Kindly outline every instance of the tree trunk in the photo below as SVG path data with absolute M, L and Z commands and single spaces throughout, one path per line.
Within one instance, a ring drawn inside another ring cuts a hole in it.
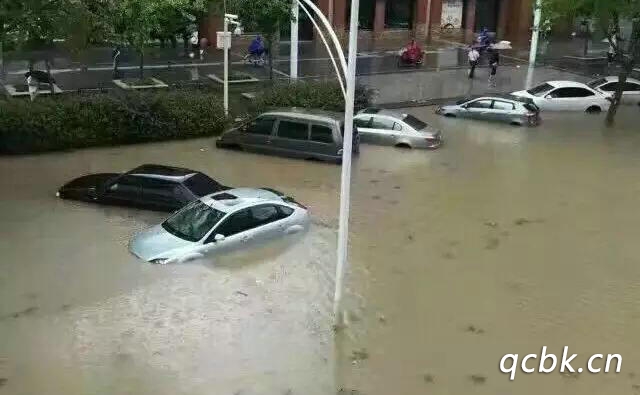
M 3 38 L 4 37 L 0 36 L 0 78 L 4 78 L 4 61 L 3 54 L 4 56 L 3 49 Z
M 618 77 L 618 83 L 613 97 L 612 102 L 608 110 L 606 118 L 606 125 L 611 127 L 614 123 L 616 113 L 622 99 L 623 89 L 627 79 L 628 74 L 630 73 L 630 69 L 627 68 L 627 64 L 634 64 L 631 62 L 624 62 L 623 66 Z
M 170 40 L 171 41 L 171 45 L 173 49 L 177 48 L 177 41 L 175 36 L 172 36 Z
M 55 94 L 54 89 L 53 80 L 51 74 L 51 65 L 49 60 L 48 57 L 45 61 L 45 65 L 46 69 L 50 94 L 52 96 Z
M 639 55 L 638 50 L 640 43 L 640 21 L 634 20 L 632 28 L 632 32 L 629 38 L 629 44 L 626 52 L 621 49 L 621 45 L 618 41 L 615 56 L 620 62 L 622 66 L 618 78 L 618 84 L 606 117 L 606 125 L 611 126 L 614 124 L 615 118 L 622 96 L 625 84 L 628 76 L 632 71 Z
M 189 48 L 189 36 L 187 35 L 182 35 L 184 49 L 185 51 L 185 53 L 187 53 Z
M 269 67 L 269 76 L 270 80 L 273 80 L 273 52 L 272 47 L 273 39 L 271 38 L 267 38 L 267 51 Z
M 144 76 L 144 50 L 143 48 L 139 48 L 140 61 L 139 64 L 139 79 L 142 80 L 143 80 Z

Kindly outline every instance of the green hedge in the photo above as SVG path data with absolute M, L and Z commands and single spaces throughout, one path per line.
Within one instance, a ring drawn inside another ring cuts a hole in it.
M 0 154 L 15 154 L 106 145 L 112 145 L 216 135 L 221 133 L 226 126 L 221 98 L 207 91 L 185 90 L 115 93 L 86 95 L 78 94 L 67 94 L 50 97 L 39 97 L 33 102 L 22 99 L 0 100 Z
M 0 99 L 0 154 L 18 154 L 98 146 L 134 143 L 217 135 L 221 133 L 228 124 L 224 116 L 222 100 L 218 91 L 207 87 L 186 87 L 177 89 L 137 92 L 114 91 L 110 93 L 80 94 L 60 94 L 53 97 L 41 96 L 31 103 L 28 99 Z M 254 106 L 240 108 L 239 104 L 246 105 L 246 101 L 232 100 L 232 109 L 238 114 L 248 112 L 253 113 L 275 107 L 291 107 L 314 108 L 336 111 L 344 111 L 344 102 L 341 90 L 337 83 L 299 82 L 294 84 L 284 83 L 266 87 Z M 370 91 L 360 86 L 356 93 L 356 109 L 370 105 Z
M 344 112 L 344 97 L 340 85 L 336 82 L 329 82 L 309 81 L 311 82 L 281 83 L 277 84 L 265 90 L 263 94 L 259 96 L 256 102 L 256 111 L 259 112 L 272 107 L 296 107 L 321 109 L 329 111 Z M 372 95 L 372 91 L 362 86 L 356 87 L 355 104 L 356 109 L 361 109 L 370 105 Z

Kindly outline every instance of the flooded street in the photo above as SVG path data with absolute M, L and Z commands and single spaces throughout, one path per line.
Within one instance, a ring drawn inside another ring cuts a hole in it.
M 339 389 L 373 395 L 402 394 L 635 394 L 640 386 L 640 250 L 638 240 L 640 177 L 640 141 L 638 108 L 621 108 L 616 129 L 604 128 L 604 115 L 543 114 L 543 124 L 537 129 L 436 117 L 430 107 L 407 110 L 442 129 L 446 144 L 437 151 L 411 151 L 364 145 L 353 165 L 349 274 L 346 301 L 350 326 L 334 336 L 332 318 L 340 166 L 215 149 L 213 138 L 0 159 L 0 251 L 0 394 L 22 395 L 147 394 L 333 395 Z M 131 235 L 162 220 L 164 214 L 57 200 L 55 190 L 69 179 L 91 172 L 125 171 L 143 163 L 169 164 L 200 170 L 228 186 L 267 186 L 283 191 L 310 207 L 314 225 L 300 240 L 279 242 L 209 262 L 161 266 L 139 261 L 126 250 Z M 502 355 L 540 353 L 542 346 L 559 355 L 565 345 L 578 356 L 573 367 L 584 366 L 590 353 L 619 353 L 623 356 L 622 373 L 567 375 L 518 372 L 513 383 L 498 368 Z

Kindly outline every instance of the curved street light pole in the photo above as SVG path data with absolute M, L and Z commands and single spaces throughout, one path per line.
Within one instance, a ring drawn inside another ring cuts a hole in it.
M 341 53 L 342 49 L 340 48 L 331 50 L 331 48 L 328 43 L 325 36 L 315 20 L 307 8 L 300 1 L 299 5 L 305 13 L 310 19 L 315 28 L 318 32 L 323 43 L 327 51 L 337 76 L 343 95 L 346 101 L 346 91 L 345 86 L 343 80 L 343 73 L 341 69 L 337 66 L 336 60 L 333 54 L 333 50 Z
M 358 29 L 359 0 L 351 0 L 351 6 L 349 40 L 348 67 L 346 75 L 347 93 L 345 103 L 345 117 L 341 182 L 340 208 L 338 238 L 336 277 L 336 284 L 334 298 L 334 317 L 336 325 L 343 325 L 342 305 L 343 283 L 347 260 L 349 215 L 351 172 L 353 123 L 355 88 L 356 82 L 357 39 Z
M 351 7 L 349 37 L 348 64 L 338 38 L 330 23 L 321 11 L 311 0 L 294 0 L 310 18 L 320 35 L 332 61 L 345 98 L 345 118 L 342 155 L 341 185 L 337 258 L 334 300 L 333 308 L 335 324 L 340 327 L 344 322 L 342 306 L 343 285 L 347 261 L 349 213 L 353 132 L 353 123 L 356 77 L 357 45 L 359 5 L 359 0 L 351 0 Z M 330 37 L 341 67 L 337 65 L 333 52 L 327 42 L 320 28 L 308 10 L 307 6 L 315 13 Z M 344 75 L 346 83 L 346 92 L 342 83 L 341 75 Z M 297 61 L 297 44 L 295 50 L 295 58 Z M 294 54 L 293 44 L 290 53 Z M 292 64 L 290 70 L 295 70 Z M 295 67 L 297 74 L 297 63 Z

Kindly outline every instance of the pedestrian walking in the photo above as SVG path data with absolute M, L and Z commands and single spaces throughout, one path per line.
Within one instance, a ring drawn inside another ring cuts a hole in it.
M 199 50 L 200 60 L 204 60 L 204 58 L 205 52 L 208 46 L 208 40 L 206 37 L 202 37 L 199 42 Z
M 34 101 L 35 97 L 38 95 L 39 91 L 39 82 L 34 75 L 30 74 L 26 77 L 26 81 L 28 88 L 30 99 L 32 101 Z
M 468 52 L 468 56 L 470 67 L 468 78 L 473 80 L 474 76 L 475 69 L 478 64 L 479 59 L 480 55 L 476 48 L 472 46 Z
M 195 56 L 195 52 L 199 50 L 198 32 L 193 32 L 190 39 L 191 49 L 189 56 L 192 60 Z
M 616 48 L 618 45 L 617 33 L 614 33 L 611 38 L 609 44 L 607 55 L 608 66 L 612 66 L 611 65 L 615 60 Z
M 488 52 L 488 56 L 490 69 L 489 81 L 488 79 L 490 89 L 496 87 L 496 78 L 497 70 L 499 63 L 499 55 L 498 51 L 490 48 Z

